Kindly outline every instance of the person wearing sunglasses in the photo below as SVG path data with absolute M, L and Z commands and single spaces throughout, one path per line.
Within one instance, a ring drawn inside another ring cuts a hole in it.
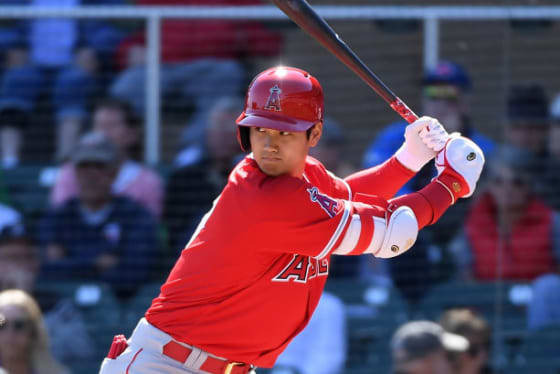
M 531 174 L 534 163 L 533 154 L 523 149 L 503 145 L 496 151 L 488 169 L 489 173 L 486 187 L 472 206 L 466 217 L 464 229 L 448 247 L 453 255 L 461 277 L 465 279 L 473 278 L 480 281 L 492 281 L 498 279 L 522 281 L 530 281 L 541 275 L 555 271 L 560 263 L 560 255 L 555 234 L 560 227 L 560 216 L 536 195 L 533 188 Z
M 70 372 L 56 361 L 49 350 L 49 338 L 39 306 L 31 296 L 22 290 L 11 289 L 0 292 L 0 365 L 11 374 L 66 374 Z

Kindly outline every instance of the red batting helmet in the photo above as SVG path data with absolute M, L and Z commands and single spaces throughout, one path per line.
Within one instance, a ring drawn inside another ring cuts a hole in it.
M 257 75 L 249 86 L 244 110 L 237 119 L 238 131 L 238 138 L 242 148 L 247 151 L 250 147 L 248 136 L 244 136 L 242 132 L 247 135 L 247 131 L 242 131 L 241 127 L 264 127 L 283 131 L 298 132 L 306 131 L 316 123 L 323 120 L 324 105 L 322 88 L 316 78 L 305 71 L 291 67 L 278 66 L 264 71 Z

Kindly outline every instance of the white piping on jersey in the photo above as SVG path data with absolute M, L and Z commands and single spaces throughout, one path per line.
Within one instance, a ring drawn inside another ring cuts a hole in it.
M 313 258 L 320 259 L 326 256 L 331 250 L 334 245 L 337 241 L 341 234 L 348 220 L 350 214 L 351 206 L 349 201 L 344 200 L 344 209 L 343 216 L 340 221 L 338 226 L 327 245 L 319 255 Z
M 211 209 L 205 214 L 199 223 L 195 231 L 186 245 L 185 248 L 187 248 L 198 235 L 200 232 L 205 226 L 205 225 L 209 218 L 212 214 L 217 204 L 217 203 L 221 196 L 221 194 L 213 201 Z
M 311 184 L 311 183 L 305 173 L 302 174 L 304 175 L 302 175 L 305 180 L 309 183 Z
M 330 171 L 328 169 L 327 172 L 332 178 L 340 180 L 346 187 L 348 191 L 348 200 L 352 201 L 352 192 L 350 187 L 348 183 L 343 179 L 337 176 Z
M 343 255 L 350 253 L 356 246 L 359 240 L 361 232 L 361 227 L 362 225 L 360 216 L 357 214 L 352 214 L 351 221 L 344 237 L 340 245 L 332 254 Z
M 376 217 L 372 217 L 374 223 L 374 227 L 373 236 L 370 243 L 369 247 L 362 253 L 376 253 L 382 245 L 385 236 L 387 224 L 385 218 Z

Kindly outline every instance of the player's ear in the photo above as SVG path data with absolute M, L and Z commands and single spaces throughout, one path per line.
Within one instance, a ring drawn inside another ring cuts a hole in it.
M 318 122 L 311 128 L 311 133 L 309 137 L 309 143 L 310 147 L 313 147 L 317 145 L 322 135 L 323 126 L 323 122 Z

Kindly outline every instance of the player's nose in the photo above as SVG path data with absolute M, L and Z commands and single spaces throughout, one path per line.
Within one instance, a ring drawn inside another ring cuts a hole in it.
M 267 133 L 265 136 L 264 146 L 266 151 L 275 151 L 275 153 L 278 149 L 278 140 L 276 135 L 275 134 Z

